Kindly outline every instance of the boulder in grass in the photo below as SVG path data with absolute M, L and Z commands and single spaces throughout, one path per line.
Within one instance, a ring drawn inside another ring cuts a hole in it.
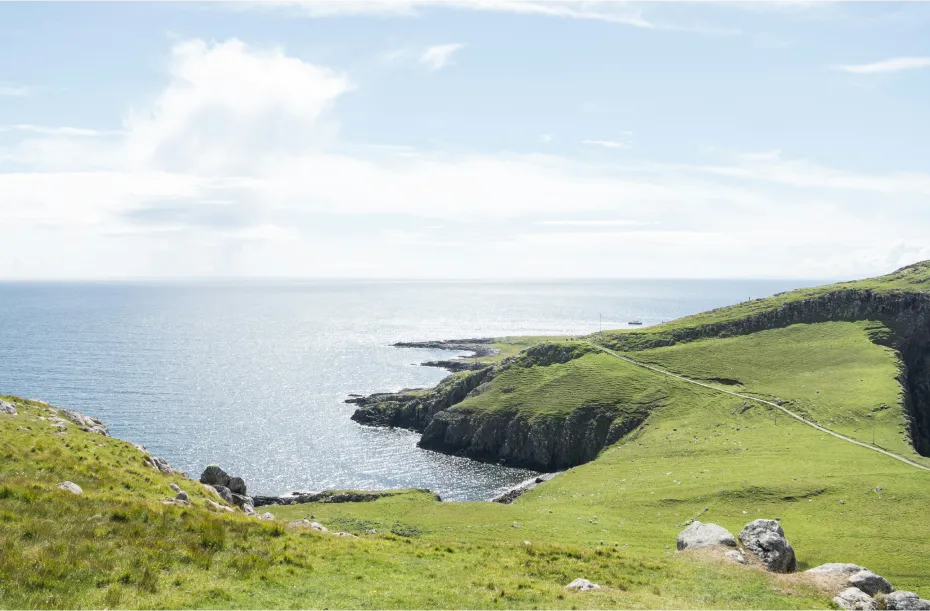
M 0 400 L 0 413 L 16 416 L 18 412 L 13 404 L 3 400 Z
M 882 596 L 883 605 L 884 609 L 895 611 L 930 611 L 930 601 L 921 599 L 917 593 L 906 591 L 895 591 Z
M 58 484 L 57 487 L 58 489 L 65 490 L 73 494 L 78 495 L 84 494 L 82 488 L 76 484 L 70 481 L 65 481 Z
M 785 538 L 783 529 L 776 520 L 758 519 L 746 525 L 740 533 L 739 538 L 745 549 L 755 554 L 768 570 L 781 573 L 787 573 L 794 572 L 797 567 L 794 551 L 787 539 Z
M 737 545 L 735 536 L 724 528 L 718 525 L 710 523 L 702 523 L 698 521 L 694 521 L 677 536 L 677 549 L 680 551 L 718 545 L 733 547 Z
M 864 592 L 854 587 L 849 587 L 838 594 L 833 598 L 833 602 L 843 609 L 854 611 L 873 611 L 878 609 L 877 601 Z

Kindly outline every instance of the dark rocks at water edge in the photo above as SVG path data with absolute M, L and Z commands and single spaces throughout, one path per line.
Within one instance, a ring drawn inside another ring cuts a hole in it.
M 491 345 L 496 341 L 494 338 L 472 338 L 470 339 L 425 341 L 419 342 L 397 342 L 392 345 L 396 347 L 435 349 L 463 351 L 473 352 L 472 357 L 484 357 L 496 355 L 499 351 Z
M 559 473 L 546 473 L 531 479 L 512 488 L 496 498 L 493 499 L 493 502 L 508 504 L 512 503 L 518 498 L 530 490 L 541 484 L 554 478 Z
M 288 505 L 308 503 L 334 503 L 369 502 L 397 494 L 396 491 L 386 490 L 388 491 L 348 491 L 296 492 L 288 496 L 253 496 L 254 507 L 277 505 Z M 415 489 L 414 492 L 420 492 L 432 494 L 436 501 L 441 501 L 440 496 L 427 489 Z
M 200 482 L 213 488 L 223 500 L 240 508 L 247 513 L 254 513 L 255 504 L 253 499 L 246 494 L 246 484 L 242 478 L 228 475 L 223 469 L 216 465 L 209 465 L 200 476 Z
M 479 362 L 465 360 L 460 358 L 459 360 L 446 360 L 428 361 L 421 363 L 421 366 L 428 367 L 433 367 L 445 369 L 453 373 L 464 371 L 475 371 L 488 366 Z

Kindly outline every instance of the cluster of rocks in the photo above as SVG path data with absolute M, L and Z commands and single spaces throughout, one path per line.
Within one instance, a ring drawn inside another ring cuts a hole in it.
M 223 500 L 242 509 L 246 514 L 254 514 L 254 500 L 247 495 L 247 487 L 242 477 L 229 476 L 223 469 L 216 465 L 209 465 L 200 476 L 200 482 L 216 491 Z
M 678 535 L 676 548 L 680 551 L 703 548 L 726 549 L 724 556 L 740 564 L 759 563 L 771 572 L 790 573 L 797 571 L 797 562 L 794 550 L 786 538 L 783 529 L 777 520 L 758 519 L 746 525 L 737 537 L 719 525 L 694 521 Z M 930 601 L 921 599 L 916 593 L 896 590 L 889 581 L 862 566 L 846 563 L 829 563 L 807 570 L 805 574 L 838 590 L 833 600 L 842 609 L 870 611 L 879 609 L 898 610 L 930 610 Z

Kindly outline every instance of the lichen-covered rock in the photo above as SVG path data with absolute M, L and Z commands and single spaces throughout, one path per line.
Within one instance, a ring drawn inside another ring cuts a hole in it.
M 82 488 L 76 484 L 70 481 L 65 481 L 58 484 L 57 487 L 58 489 L 65 490 L 73 494 L 78 495 L 84 494 Z
M 737 543 L 734 535 L 724 528 L 718 525 L 710 523 L 702 523 L 698 521 L 694 521 L 677 536 L 677 549 L 680 551 L 718 545 L 722 545 L 732 547 L 736 547 Z
M 230 477 L 223 469 L 216 465 L 209 465 L 203 472 L 200 477 L 200 482 L 206 484 L 213 486 L 218 486 L 227 487 Z
M 99 419 L 85 415 L 72 409 L 58 409 L 58 412 L 67 419 L 76 424 L 85 432 L 94 433 L 105 436 L 109 436 L 108 430 L 105 424 Z
M 848 581 L 849 585 L 855 587 L 864 592 L 872 596 L 881 593 L 887 594 L 894 591 L 892 584 L 882 577 L 871 571 L 863 569 L 849 576 Z
M 807 573 L 820 574 L 841 575 L 852 574 L 864 570 L 864 568 L 858 565 L 849 563 L 827 563 L 810 569 L 804 572 Z
M 833 598 L 833 602 L 843 609 L 854 611 L 873 611 L 878 609 L 877 601 L 867 594 L 855 587 L 851 587 L 844 590 Z
M 177 492 L 175 499 L 179 501 L 187 503 L 191 501 L 190 500 L 189 496 L 185 491 L 181 490 L 182 491 Z
M 0 400 L 0 413 L 17 416 L 18 412 L 13 404 L 3 400 Z
M 274 515 L 273 514 L 269 512 L 264 512 L 260 517 L 260 519 L 265 520 L 274 520 L 276 519 Z
M 921 599 L 917 593 L 906 591 L 895 591 L 884 595 L 881 599 L 883 602 L 883 608 L 892 611 L 930 611 L 930 601 Z
M 770 571 L 784 573 L 794 572 L 797 567 L 794 551 L 787 539 L 785 538 L 783 529 L 776 520 L 758 519 L 746 525 L 740 533 L 739 538 L 746 550 L 756 555 L 759 559 Z
M 567 589 L 572 589 L 577 590 L 583 592 L 599 589 L 600 586 L 586 579 L 582 578 L 577 578 L 566 586 Z
M 169 487 L 172 491 L 176 493 L 180 493 L 182 490 L 178 485 L 174 483 L 169 483 Z

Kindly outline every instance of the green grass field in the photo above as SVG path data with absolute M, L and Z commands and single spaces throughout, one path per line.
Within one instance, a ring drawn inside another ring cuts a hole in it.
M 218 498 L 195 482 L 153 470 L 132 444 L 70 428 L 61 434 L 42 420 L 46 406 L 15 399 L 19 416 L 0 415 L 0 608 L 291 608 L 831 608 L 831 593 L 818 589 L 803 575 L 776 575 L 722 561 L 718 556 L 675 552 L 675 537 L 690 519 L 717 523 L 736 533 L 753 518 L 779 518 L 803 569 L 827 562 L 852 562 L 869 567 L 902 588 L 930 598 L 930 473 L 838 439 L 761 405 L 665 376 L 605 354 L 592 352 L 561 364 L 543 366 L 523 358 L 453 409 L 514 412 L 536 418 L 558 417 L 585 405 L 604 404 L 646 417 L 644 423 L 592 461 L 566 471 L 507 505 L 486 502 L 440 503 L 427 493 L 408 491 L 367 503 L 320 503 L 268 508 L 278 520 L 264 521 L 210 508 Z M 723 388 L 784 401 L 785 407 L 832 430 L 871 444 L 873 415 L 876 445 L 926 465 L 909 442 L 899 373 L 901 355 L 870 340 L 884 332 L 876 322 L 860 321 L 795 325 L 734 337 L 707 339 L 629 353 L 632 358 Z M 860 285 L 896 291 L 923 287 L 923 267 L 881 281 L 861 281 Z M 290 528 L 287 522 L 312 516 L 332 531 L 354 532 L 356 539 Z M 502 359 L 539 342 L 542 338 L 501 339 Z M 192 495 L 190 507 L 164 505 L 175 482 Z M 606 587 L 590 593 L 568 592 L 564 585 L 582 576 Z M 63 480 L 75 481 L 86 491 L 80 497 L 55 488 Z

